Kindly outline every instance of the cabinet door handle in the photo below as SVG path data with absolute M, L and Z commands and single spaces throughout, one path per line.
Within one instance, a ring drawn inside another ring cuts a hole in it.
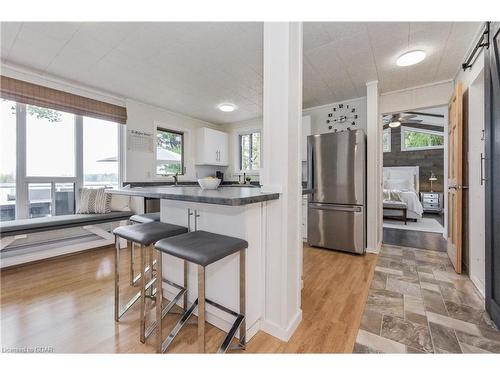
M 191 232 L 191 216 L 194 214 L 192 213 L 190 208 L 188 208 L 187 220 L 188 222 L 188 232 Z M 195 221 L 195 227 L 196 225 L 196 219 Z
M 197 218 L 201 217 L 200 216 L 198 213 L 197 209 L 195 209 L 194 212 L 194 217 L 195 221 L 194 230 L 197 231 L 197 226 L 198 228 L 197 222 Z
M 484 176 L 484 162 L 486 158 L 487 157 L 484 157 L 483 153 L 481 153 L 480 158 L 481 162 L 480 167 L 480 184 L 483 185 L 483 184 L 486 180 L 486 178 Z

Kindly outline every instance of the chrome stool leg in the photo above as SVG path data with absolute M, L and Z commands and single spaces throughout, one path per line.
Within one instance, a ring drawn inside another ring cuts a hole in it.
M 246 250 L 241 250 L 239 255 L 240 259 L 240 314 L 246 317 Z M 246 347 L 246 320 L 244 317 L 240 325 L 239 334 L 239 341 L 240 345 L 244 350 Z
M 135 246 L 133 241 L 130 241 L 131 245 L 131 250 L 130 269 L 130 285 L 133 286 L 135 285 L 134 276 L 135 278 L 134 263 L 135 253 L 134 248 Z
M 162 276 L 161 278 L 162 272 L 162 254 L 160 251 L 156 251 L 157 257 L 157 261 L 156 294 L 156 313 L 157 335 L 157 352 L 161 353 L 162 341 L 163 334 L 162 331 L 162 310 L 163 312 L 162 305 Z
M 198 351 L 201 353 L 205 353 L 205 267 L 199 265 L 198 268 Z
M 146 266 L 144 250 L 144 247 L 141 243 L 140 247 L 141 269 L 142 277 L 140 278 L 141 282 L 140 303 L 140 341 L 145 344 L 145 300 L 146 294 L 145 296 L 146 284 L 146 275 L 145 268 Z
M 115 241 L 114 272 L 114 283 L 115 281 L 114 289 L 115 293 L 114 298 L 114 318 L 117 323 L 118 321 L 120 316 L 119 311 L 119 240 L 117 236 L 115 235 Z

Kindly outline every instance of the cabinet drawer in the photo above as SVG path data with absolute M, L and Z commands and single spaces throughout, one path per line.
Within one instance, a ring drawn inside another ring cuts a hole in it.
M 437 193 L 423 193 L 423 197 L 426 198 L 437 198 L 439 197 Z
M 439 203 L 439 199 L 437 198 L 430 198 L 426 197 L 425 196 L 424 201 L 425 204 L 430 203 L 434 203 L 438 204 Z
M 439 208 L 439 204 L 437 203 L 426 203 L 423 205 L 425 209 L 428 208 L 437 208 L 435 209 Z

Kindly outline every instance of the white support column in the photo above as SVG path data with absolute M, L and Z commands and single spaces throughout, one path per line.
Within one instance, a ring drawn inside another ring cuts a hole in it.
M 366 82 L 367 90 L 367 186 L 372 188 L 367 189 L 367 252 L 379 252 L 383 235 L 382 228 L 382 168 L 383 164 L 382 153 L 382 130 L 379 111 L 379 100 L 378 81 Z
M 289 339 L 302 319 L 300 285 L 301 228 L 300 223 L 301 205 L 300 143 L 302 108 L 302 24 L 292 22 L 274 23 L 264 23 L 264 92 L 263 115 L 263 164 L 261 172 L 261 182 L 265 191 L 280 192 L 280 200 L 267 202 L 266 215 L 265 260 L 264 310 L 261 328 L 266 332 L 285 341 Z

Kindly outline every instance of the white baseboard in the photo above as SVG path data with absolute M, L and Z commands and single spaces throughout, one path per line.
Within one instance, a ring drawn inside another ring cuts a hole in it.
M 483 299 L 485 298 L 485 287 L 484 285 L 478 278 L 474 276 L 470 276 L 470 278 L 474 286 Z
M 287 328 L 284 329 L 273 322 L 264 320 L 261 323 L 261 329 L 265 332 L 283 341 L 288 342 L 302 320 L 302 310 L 299 309 L 295 316 L 290 323 Z
M 368 247 L 366 249 L 366 253 L 370 253 L 377 254 L 380 252 L 382 245 L 382 241 L 380 241 L 377 245 L 377 247 L 376 248 L 372 248 Z

